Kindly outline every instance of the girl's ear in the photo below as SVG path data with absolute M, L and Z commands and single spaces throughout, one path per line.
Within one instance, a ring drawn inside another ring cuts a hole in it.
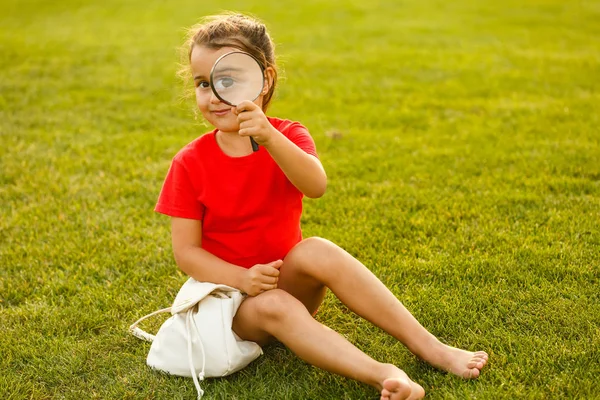
M 264 95 L 268 93 L 271 88 L 272 87 L 275 73 L 273 68 L 268 66 L 265 70 L 265 84 L 263 88 L 262 94 Z

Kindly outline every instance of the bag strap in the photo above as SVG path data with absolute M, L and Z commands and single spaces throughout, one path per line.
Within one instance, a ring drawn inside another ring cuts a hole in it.
M 205 352 L 198 327 L 194 318 L 193 319 L 194 308 L 190 308 L 187 312 L 186 317 L 187 342 L 188 352 L 188 361 L 190 369 L 191 374 L 198 394 L 197 399 L 199 400 L 203 397 L 204 391 L 201 389 L 199 381 L 204 380 L 205 369 L 206 359 Z M 198 341 L 200 345 L 202 356 L 202 368 L 200 373 L 196 374 L 196 372 L 193 361 L 192 336 L 192 332 L 191 325 L 193 325 L 196 333 L 198 337 Z
M 158 310 L 143 317 L 138 320 L 132 324 L 129 328 L 129 332 L 134 336 L 138 338 L 149 342 L 153 342 L 155 338 L 155 335 L 150 334 L 137 327 L 138 324 L 144 320 L 158 314 L 172 311 L 170 306 L 169 308 Z
M 203 397 L 204 391 L 201 389 L 199 381 L 205 380 L 204 379 L 206 358 L 203 344 L 201 339 L 199 330 L 193 315 L 195 307 L 191 307 L 186 314 L 186 322 L 188 355 L 188 359 L 190 370 L 198 395 L 198 400 L 199 400 Z M 161 313 L 171 313 L 171 307 L 167 308 L 161 309 L 151 313 L 141 318 L 132 324 L 129 328 L 129 332 L 134 336 L 152 343 L 155 339 L 155 335 L 150 334 L 138 327 L 139 324 L 144 320 Z M 202 371 L 197 375 L 193 363 L 192 338 L 192 332 L 191 325 L 193 325 L 198 336 L 202 354 Z

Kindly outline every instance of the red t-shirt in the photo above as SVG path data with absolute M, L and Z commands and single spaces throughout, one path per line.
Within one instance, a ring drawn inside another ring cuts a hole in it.
M 265 148 L 260 145 L 258 151 L 243 157 L 231 157 L 222 152 L 216 140 L 216 129 L 194 140 L 177 153 L 173 160 L 162 188 L 155 210 L 166 215 L 202 221 L 202 248 L 225 261 L 247 268 L 284 258 L 291 248 L 302 239 L 300 224 L 303 194 L 290 182 Z M 275 118 L 268 118 L 269 122 L 295 144 L 309 154 L 317 156 L 314 142 L 306 128 L 299 123 Z

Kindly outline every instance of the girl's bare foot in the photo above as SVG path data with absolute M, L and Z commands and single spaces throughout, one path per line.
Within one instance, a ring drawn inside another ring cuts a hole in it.
M 407 376 L 405 372 L 390 364 L 387 365 L 385 376 L 388 376 L 381 383 L 381 400 L 415 400 L 423 398 L 425 394 L 424 389 L 418 384 L 414 382 Z
M 466 379 L 474 379 L 479 377 L 483 368 L 486 364 L 488 360 L 488 355 L 485 351 L 472 352 L 441 344 L 441 349 L 435 359 L 430 360 L 426 360 L 435 366 L 446 371 Z

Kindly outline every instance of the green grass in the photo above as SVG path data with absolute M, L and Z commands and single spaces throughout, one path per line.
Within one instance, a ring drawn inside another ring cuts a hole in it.
M 218 5 L 195 1 L 60 1 L 2 0 L 0 28 L 0 399 L 191 399 L 196 395 L 192 380 L 155 374 L 145 364 L 148 345 L 129 335 L 126 328 L 139 317 L 169 304 L 186 277 L 178 272 L 171 255 L 168 219 L 151 211 L 173 154 L 207 128 L 193 118 L 193 103 L 179 101 L 183 90 L 175 76 L 183 30 L 202 16 L 226 8 L 254 13 L 266 21 L 277 43 L 283 77 L 270 114 L 303 122 L 311 130 L 329 177 L 328 193 L 321 199 L 305 201 L 304 234 L 324 236 L 343 246 L 373 270 L 429 330 L 451 345 L 489 351 L 491 360 L 480 380 L 467 382 L 437 371 L 414 358 L 401 344 L 352 314 L 330 295 L 318 317 L 376 359 L 397 364 L 424 387 L 430 399 L 600 398 L 597 381 L 600 370 L 600 9 L 599 1 L 358 1 L 298 2 L 232 1 Z M 281 346 L 274 346 L 241 373 L 204 384 L 209 399 L 376 399 L 378 394 L 367 386 L 311 368 Z

